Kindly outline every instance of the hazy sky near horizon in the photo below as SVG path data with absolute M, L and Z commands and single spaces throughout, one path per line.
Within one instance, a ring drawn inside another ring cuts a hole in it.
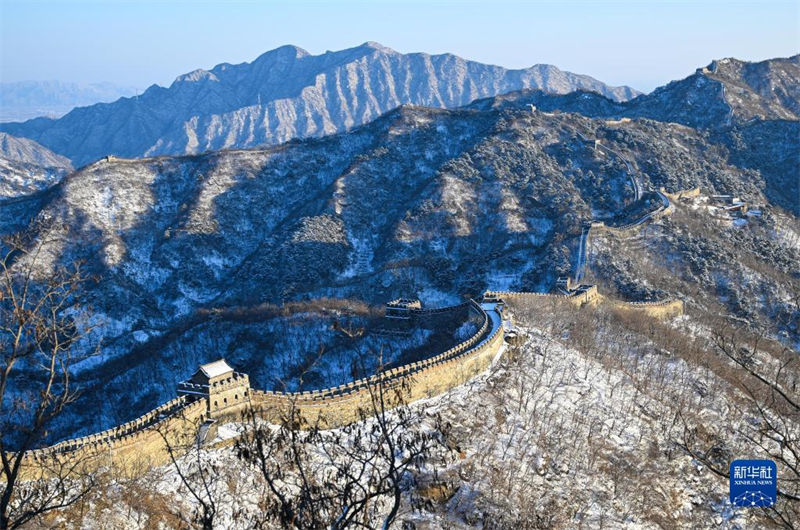
M 587 74 L 613 85 L 626 84 L 644 91 L 688 75 L 713 59 L 731 56 L 752 61 L 796 54 L 800 48 L 800 2 L 796 0 L 767 0 L 743 2 L 734 0 L 498 1 L 409 0 L 405 1 L 283 1 L 229 0 L 222 2 L 187 0 L 0 0 L 0 81 L 55 80 L 86 83 L 104 81 L 144 88 L 154 83 L 168 86 L 178 75 L 199 68 L 209 69 L 220 62 L 238 63 L 255 59 L 259 54 L 284 44 L 294 44 L 314 54 L 351 47 L 372 40 L 401 52 L 453 53 L 468 59 L 517 69 L 544 62 L 572 72 Z

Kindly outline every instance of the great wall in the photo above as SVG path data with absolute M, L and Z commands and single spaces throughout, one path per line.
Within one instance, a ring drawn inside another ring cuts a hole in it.
M 275 420 L 292 408 L 311 424 L 317 423 L 327 429 L 359 420 L 361 410 L 371 410 L 373 393 L 379 384 L 389 388 L 404 384 L 403 398 L 410 402 L 440 394 L 467 381 L 487 368 L 504 344 L 502 303 L 479 303 L 472 301 L 453 307 L 420 311 L 430 314 L 439 314 L 466 309 L 479 319 L 481 325 L 470 337 L 436 356 L 387 370 L 375 375 L 331 388 L 301 392 L 276 392 L 251 389 L 247 374 L 237 373 L 221 361 L 202 366 L 191 379 L 178 384 L 178 397 L 128 423 L 96 434 L 64 441 L 52 446 L 26 452 L 21 475 L 28 480 L 45 476 L 53 466 L 73 468 L 77 470 L 93 470 L 103 467 L 124 475 L 135 475 L 151 466 L 163 465 L 170 457 L 167 447 L 179 448 L 213 438 L 216 424 L 226 421 L 241 421 L 243 412 L 251 411 L 266 421 Z
M 577 308 L 597 305 L 603 298 L 594 286 L 567 294 L 486 291 L 483 304 L 473 301 L 457 306 L 415 312 L 417 316 L 461 311 L 465 308 L 480 319 L 481 325 L 470 337 L 438 355 L 331 388 L 300 392 L 263 391 L 251 388 L 248 376 L 234 371 L 222 361 L 203 366 L 191 379 L 177 384 L 178 397 L 134 420 L 102 432 L 61 442 L 52 446 L 27 452 L 24 458 L 21 477 L 35 479 L 45 475 L 54 467 L 88 471 L 104 468 L 125 476 L 136 476 L 150 467 L 169 463 L 168 447 L 179 449 L 195 443 L 201 444 L 214 438 L 217 425 L 230 421 L 241 421 L 244 413 L 249 411 L 266 421 L 277 421 L 291 408 L 308 422 L 327 428 L 337 427 L 359 419 L 361 411 L 371 410 L 374 390 L 381 384 L 386 388 L 404 384 L 404 398 L 408 403 L 438 395 L 466 382 L 487 369 L 504 344 L 503 311 L 504 303 L 534 299 L 562 300 Z M 663 318 L 682 313 L 682 302 L 627 303 L 611 301 L 615 308 L 640 311 L 650 316 Z M 221 373 L 204 374 L 205 369 L 223 362 Z
M 394 319 L 394 332 L 402 332 L 404 326 L 421 324 L 436 327 L 439 315 L 471 314 L 481 322 L 478 330 L 465 340 L 435 356 L 387 370 L 372 376 L 327 389 L 292 393 L 251 389 L 248 375 L 235 372 L 223 360 L 201 366 L 191 379 L 178 384 L 178 397 L 132 421 L 96 434 L 64 441 L 48 447 L 25 453 L 21 475 L 26 479 L 46 477 L 51 466 L 66 466 L 78 470 L 95 470 L 103 467 L 124 475 L 135 475 L 150 467 L 166 464 L 171 459 L 167 447 L 177 448 L 214 439 L 217 424 L 227 421 L 241 421 L 243 413 L 248 411 L 267 421 L 275 421 L 292 407 L 307 421 L 328 428 L 359 420 L 361 411 L 371 408 L 375 387 L 404 385 L 406 402 L 439 395 L 465 382 L 487 369 L 504 344 L 503 309 L 505 302 L 521 302 L 548 299 L 562 301 L 576 308 L 607 303 L 616 310 L 637 312 L 659 319 L 682 315 L 684 308 L 682 300 L 668 300 L 653 302 L 624 302 L 603 297 L 596 285 L 580 284 L 586 264 L 587 245 L 591 230 L 624 234 L 657 217 L 671 212 L 670 200 L 698 196 L 698 188 L 674 193 L 656 192 L 662 202 L 657 208 L 631 223 L 613 227 L 597 221 L 587 223 L 581 235 L 574 279 L 559 279 L 560 293 L 485 291 L 482 304 L 472 300 L 456 306 L 424 310 L 415 300 L 398 299 L 386 305 L 386 319 Z M 621 158 L 632 173 L 631 165 L 623 156 L 594 141 L 595 149 L 599 146 Z M 630 175 L 637 201 L 641 194 L 636 178 Z

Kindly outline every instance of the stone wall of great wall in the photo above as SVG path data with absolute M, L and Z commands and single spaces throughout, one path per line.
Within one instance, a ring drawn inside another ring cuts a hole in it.
M 607 299 L 614 309 L 627 312 L 636 312 L 653 318 L 664 319 L 680 316 L 684 314 L 684 301 L 677 299 L 673 299 L 661 301 L 647 302 L 627 302 Z
M 696 187 L 691 189 L 684 190 L 680 190 L 674 193 L 667 192 L 663 187 L 660 190 L 662 194 L 663 194 L 671 200 L 676 201 L 686 198 L 694 198 L 700 196 L 700 188 Z
M 684 304 L 682 300 L 676 299 L 648 302 L 629 302 L 611 299 L 599 293 L 596 285 L 592 285 L 582 289 L 576 290 L 569 294 L 529 292 L 495 291 L 486 291 L 483 299 L 493 301 L 506 301 L 510 303 L 517 302 L 551 300 L 560 300 L 575 307 L 596 306 L 601 303 L 606 303 L 616 310 L 639 313 L 653 318 L 664 319 L 682 315 L 684 311 Z
M 200 426 L 206 419 L 206 403 L 200 400 L 191 402 L 179 397 L 137 419 L 115 428 L 95 434 L 61 442 L 53 446 L 27 452 L 20 472 L 22 479 L 31 480 L 49 476 L 51 469 L 68 469 L 75 473 L 91 472 L 104 467 L 116 473 L 132 476 L 144 471 L 151 466 L 164 464 L 168 461 L 167 444 L 176 448 L 184 447 L 193 440 Z M 166 410 L 166 405 L 178 405 Z
M 467 381 L 487 368 L 502 346 L 504 333 L 498 306 L 488 312 L 474 300 L 457 306 L 434 309 L 413 308 L 408 311 L 415 325 L 434 328 L 446 320 L 474 313 L 481 321 L 478 331 L 466 340 L 436 356 L 392 369 L 377 375 L 328 389 L 295 393 L 276 392 L 251 389 L 246 374 L 214 386 L 214 398 L 193 398 L 184 394 L 132 421 L 102 432 L 62 442 L 46 448 L 30 451 L 25 456 L 22 475 L 26 480 L 46 476 L 51 465 L 75 467 L 75 471 L 105 468 L 127 475 L 134 475 L 152 466 L 161 465 L 170 461 L 166 446 L 183 447 L 196 442 L 205 425 L 213 421 L 240 419 L 244 411 L 251 410 L 267 421 L 275 420 L 293 406 L 311 423 L 318 420 L 324 427 L 334 427 L 358 420 L 360 411 L 372 408 L 372 394 L 380 380 L 386 388 L 402 384 L 406 386 L 406 399 L 410 402 L 440 394 Z M 483 296 L 486 303 L 518 302 L 550 299 L 563 301 L 576 308 L 607 303 L 616 310 L 637 312 L 655 318 L 668 318 L 683 314 L 684 304 L 680 299 L 655 302 L 626 302 L 604 298 L 595 285 L 582 285 L 564 294 L 504 291 L 487 291 Z M 609 227 L 594 221 L 590 229 L 622 234 L 638 227 L 646 220 L 670 211 L 669 201 L 699 195 L 697 188 L 671 194 L 662 190 L 660 195 L 666 204 L 630 225 Z
M 150 467 L 169 463 L 167 444 L 180 449 L 196 442 L 203 425 L 213 421 L 235 421 L 241 419 L 243 411 L 251 410 L 266 421 L 276 421 L 293 406 L 309 423 L 317 423 L 327 428 L 343 425 L 358 419 L 361 411 L 372 409 L 373 394 L 382 378 L 385 389 L 404 384 L 404 398 L 409 402 L 438 395 L 467 381 L 487 368 L 502 346 L 504 334 L 499 309 L 487 309 L 472 300 L 466 306 L 481 322 L 479 329 L 466 340 L 436 356 L 388 370 L 383 373 L 331 388 L 297 393 L 265 391 L 250 388 L 248 378 L 241 373 L 215 387 L 213 397 L 196 399 L 183 395 L 168 402 L 132 421 L 102 432 L 61 442 L 55 445 L 26 453 L 22 474 L 26 480 L 48 475 L 48 469 L 55 465 L 74 467 L 76 471 L 91 471 L 104 467 L 122 475 L 136 475 Z M 576 308 L 586 305 L 594 306 L 605 300 L 594 285 L 569 294 L 499 291 L 487 291 L 484 296 L 486 303 L 515 302 L 530 300 L 561 300 Z M 632 303 L 608 300 L 614 309 L 639 312 L 659 319 L 681 314 L 684 306 L 680 300 L 644 303 Z M 223 396 L 231 397 L 231 403 L 222 403 Z
M 404 393 L 409 402 L 438 395 L 465 382 L 487 368 L 503 343 L 503 328 L 499 320 L 493 323 L 492 319 L 500 319 L 482 311 L 484 319 L 483 324 L 475 334 L 465 341 L 436 356 L 387 371 L 383 375 L 389 386 L 405 383 L 407 387 Z M 325 427 L 333 427 L 355 421 L 359 416 L 359 410 L 372 410 L 372 396 L 381 376 L 373 376 L 330 389 L 289 395 L 280 393 L 253 391 L 252 404 L 264 418 L 269 419 L 289 408 L 291 400 L 302 416 L 312 422 L 319 420 Z
M 588 285 L 581 289 L 577 289 L 569 294 L 553 293 L 525 292 L 503 291 L 486 291 L 484 294 L 484 300 L 491 301 L 520 301 L 528 299 L 553 299 L 562 300 L 567 303 L 574 306 L 579 307 L 586 305 L 596 305 L 601 298 L 596 285 Z
M 170 462 L 167 444 L 178 449 L 195 443 L 204 423 L 212 421 L 235 421 L 241 419 L 244 411 L 251 410 L 267 421 L 277 419 L 293 405 L 310 423 L 318 421 L 325 427 L 336 427 L 359 419 L 359 409 L 372 410 L 372 393 L 382 378 L 384 389 L 403 384 L 405 399 L 410 402 L 440 394 L 466 381 L 486 369 L 503 344 L 503 328 L 499 308 L 485 310 L 479 303 L 472 301 L 461 305 L 481 321 L 479 329 L 466 340 L 436 356 L 389 370 L 380 374 L 328 389 L 295 393 L 252 390 L 245 375 L 239 374 L 213 388 L 213 397 L 207 398 L 182 395 L 130 422 L 99 433 L 65 441 L 46 448 L 26 452 L 21 475 L 26 481 L 46 476 L 54 466 L 74 468 L 75 472 L 92 471 L 103 467 L 124 475 L 135 475 L 148 468 Z M 237 399 L 223 405 L 221 400 L 236 395 Z M 433 310 L 432 315 L 445 312 Z

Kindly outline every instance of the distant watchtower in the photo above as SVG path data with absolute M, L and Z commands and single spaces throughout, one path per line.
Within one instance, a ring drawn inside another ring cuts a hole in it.
M 383 332 L 393 334 L 410 334 L 416 322 L 416 318 L 415 311 L 422 310 L 422 304 L 420 300 L 407 298 L 399 298 L 386 304 Z
M 250 388 L 249 379 L 246 374 L 235 372 L 223 358 L 214 362 L 202 365 L 191 378 L 178 384 L 177 393 L 193 399 L 207 399 L 207 414 L 209 418 L 216 418 L 237 413 L 246 408 L 250 398 Z
M 390 318 L 411 319 L 411 310 L 416 309 L 422 309 L 422 304 L 420 300 L 416 299 L 399 298 L 386 304 L 386 317 Z
M 556 287 L 562 291 L 566 294 L 568 294 L 572 291 L 575 286 L 573 283 L 571 278 L 567 277 L 559 277 L 556 282 Z

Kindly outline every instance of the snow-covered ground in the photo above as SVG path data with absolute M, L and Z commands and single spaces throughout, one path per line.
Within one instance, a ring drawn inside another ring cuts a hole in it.
M 507 347 L 489 370 L 451 392 L 410 405 L 422 433 L 435 430 L 438 418 L 451 427 L 444 436 L 451 450 L 435 449 L 420 472 L 419 483 L 430 483 L 435 471 L 440 493 L 414 510 L 406 497 L 396 520 L 396 527 L 435 528 L 716 528 L 739 529 L 763 527 L 757 513 L 728 505 L 726 481 L 706 469 L 677 446 L 685 433 L 683 421 L 702 420 L 705 426 L 723 426 L 734 454 L 755 455 L 757 448 L 741 444 L 747 418 L 735 388 L 688 357 L 659 348 L 645 337 L 630 335 L 628 345 L 605 346 L 615 328 L 597 328 L 592 348 L 576 347 L 575 330 L 553 318 L 536 324 L 525 317 L 524 324 L 514 329 L 526 338 L 520 347 Z M 135 482 L 113 482 L 104 493 L 107 502 L 91 505 L 83 525 L 112 520 L 116 528 L 135 528 L 161 519 L 164 529 L 179 525 L 175 517 L 157 518 L 150 505 L 168 507 L 167 511 L 188 516 L 199 507 L 170 464 Z M 262 514 L 259 499 L 269 494 L 257 471 L 239 460 L 230 446 L 190 454 L 178 463 L 183 470 L 214 469 L 211 493 L 217 505 L 218 528 L 247 528 Z M 216 442 L 228 443 L 241 432 L 242 424 L 221 427 Z M 138 484 L 148 484 L 149 505 L 130 498 L 127 493 Z M 703 326 L 684 316 L 669 326 L 704 334 Z

